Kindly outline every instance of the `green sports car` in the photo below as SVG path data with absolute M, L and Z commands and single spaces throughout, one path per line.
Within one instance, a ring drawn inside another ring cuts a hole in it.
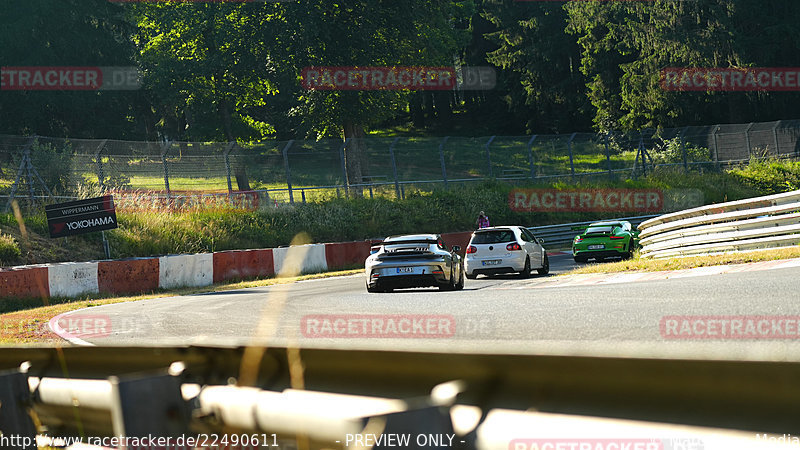
M 630 222 L 624 221 L 605 221 L 593 223 L 587 227 L 583 233 L 575 237 L 572 246 L 573 259 L 577 262 L 587 262 L 590 258 L 600 262 L 606 258 L 619 257 L 626 259 L 630 258 L 639 244 L 638 231 L 634 230 Z

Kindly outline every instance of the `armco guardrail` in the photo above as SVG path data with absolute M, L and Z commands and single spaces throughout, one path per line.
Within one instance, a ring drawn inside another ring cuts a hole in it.
M 643 256 L 654 258 L 679 257 L 773 248 L 791 247 L 800 244 L 800 190 L 786 193 L 706 206 L 664 215 L 644 222 L 639 225 Z
M 544 247 L 549 250 L 563 249 L 570 248 L 575 236 L 579 234 L 592 223 L 596 221 L 570 223 L 566 224 L 555 225 L 535 227 L 530 227 L 529 230 L 538 238 L 544 239 Z M 635 227 L 646 220 L 658 217 L 655 215 L 640 216 L 614 219 L 607 220 L 624 220 L 629 222 Z
M 0 358 L 0 438 L 16 437 L 18 445 L 3 444 L 3 448 L 35 449 L 36 445 L 20 445 L 23 437 L 83 437 L 83 443 L 122 448 L 119 439 L 149 439 L 126 448 L 201 448 L 280 449 L 361 448 L 353 440 L 371 436 L 410 436 L 410 445 L 378 445 L 373 448 L 525 449 L 542 448 L 720 449 L 771 448 L 768 441 L 756 439 L 755 431 L 779 434 L 798 433 L 800 390 L 794 381 L 800 377 L 800 363 L 788 362 L 631 358 L 570 355 L 505 355 L 344 350 L 267 348 L 252 361 L 253 349 L 200 347 L 7 349 Z M 693 445 L 633 446 L 581 446 L 511 445 L 522 440 L 630 440 L 644 437 L 659 442 L 665 438 L 700 440 Z M 416 439 L 437 437 L 442 445 L 424 445 Z M 209 439 L 205 445 L 191 445 L 188 439 Z M 670 427 L 667 423 L 717 428 Z M 117 437 L 118 445 L 110 445 L 110 437 Z M 247 438 L 257 442 L 231 442 Z M 164 437 L 160 444 L 149 440 Z M 244 366 L 253 374 L 244 376 Z M 69 378 L 62 372 L 68 365 Z

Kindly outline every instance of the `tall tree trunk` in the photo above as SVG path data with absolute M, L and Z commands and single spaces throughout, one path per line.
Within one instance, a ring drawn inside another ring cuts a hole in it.
M 356 186 L 351 189 L 349 185 L 359 185 L 363 182 L 362 161 L 364 155 L 363 140 L 365 133 L 362 125 L 353 122 L 348 120 L 344 122 L 343 126 L 344 136 L 345 140 L 349 139 L 351 140 L 345 149 L 345 165 L 347 178 L 346 183 L 350 192 L 359 197 L 363 196 L 363 188 L 360 186 Z
M 231 117 L 227 99 L 223 98 L 218 103 L 218 110 L 223 126 L 223 130 L 227 141 L 232 142 L 236 140 L 232 130 Z M 249 182 L 249 178 L 247 172 L 246 164 L 238 163 L 233 168 L 238 190 L 241 191 L 248 191 L 252 190 Z
M 441 124 L 449 125 L 451 121 L 453 113 L 450 97 L 451 93 L 448 91 L 438 91 L 434 93 L 435 102 L 435 106 L 440 125 Z
M 423 108 L 423 98 L 424 92 L 417 91 L 411 94 L 410 105 L 409 103 L 412 122 L 415 128 L 420 129 L 425 127 L 425 112 Z

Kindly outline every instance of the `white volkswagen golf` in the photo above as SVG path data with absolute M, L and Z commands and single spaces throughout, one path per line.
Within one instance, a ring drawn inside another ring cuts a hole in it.
M 539 275 L 549 274 L 549 262 L 546 251 L 542 245 L 543 241 L 537 238 L 526 228 L 519 226 L 504 226 L 480 229 L 473 233 L 466 251 L 465 269 L 467 278 L 474 279 L 480 274 L 489 275 L 508 273 L 519 273 L 521 277 L 529 277 L 534 268 Z

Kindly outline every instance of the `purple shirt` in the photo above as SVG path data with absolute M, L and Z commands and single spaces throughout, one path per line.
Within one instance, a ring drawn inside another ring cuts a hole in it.
M 478 221 L 478 229 L 486 228 L 490 226 L 489 220 L 488 216 L 479 216 Z

